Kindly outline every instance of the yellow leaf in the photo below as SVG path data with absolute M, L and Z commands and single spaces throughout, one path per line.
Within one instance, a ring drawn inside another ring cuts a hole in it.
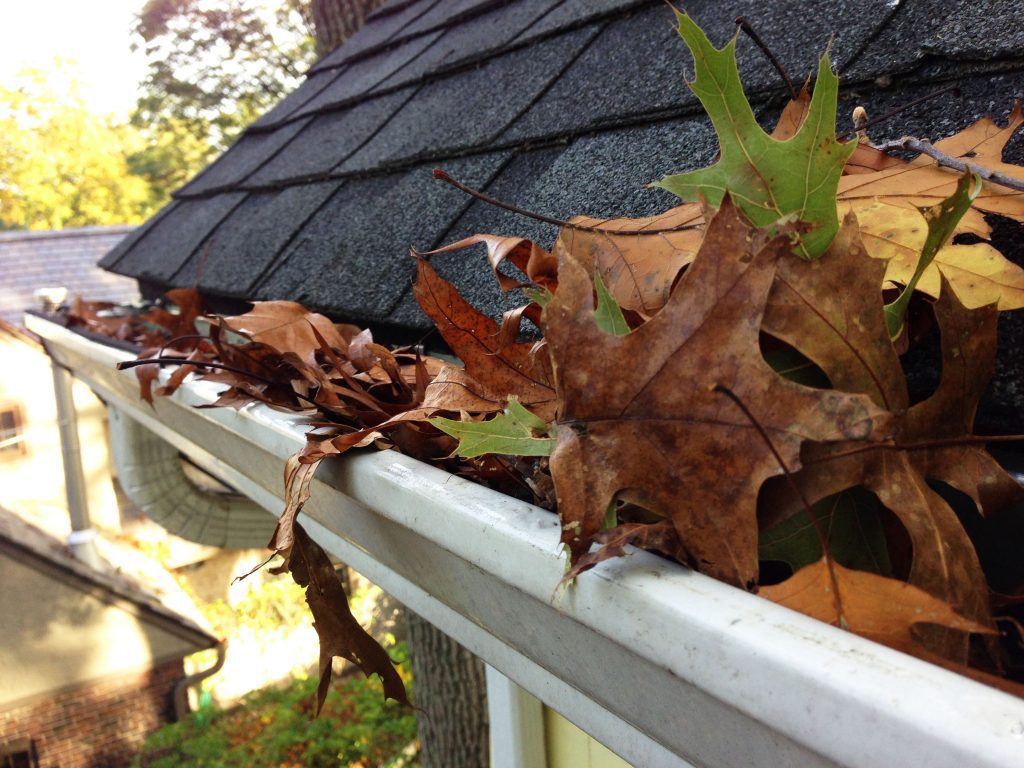
M 957 172 L 939 167 L 933 159 L 923 155 L 910 162 L 901 162 L 874 172 L 849 172 L 840 179 L 837 197 L 840 213 L 852 211 L 857 215 L 866 247 L 872 257 L 890 260 L 885 280 L 889 284 L 905 284 L 913 274 L 927 234 L 927 227 L 917 208 L 933 206 L 954 193 L 959 176 Z M 967 245 L 948 245 L 939 252 L 917 286 L 919 290 L 936 298 L 940 289 L 940 272 L 944 275 L 963 304 L 972 308 L 997 302 L 1000 311 L 1024 307 L 1024 270 L 1009 262 L 986 241 Z M 1000 129 L 990 118 L 984 118 L 957 134 L 935 144 L 936 148 L 949 156 L 1024 180 L 1024 168 L 1002 162 L 1002 150 L 1024 120 L 1018 101 L 1006 127 Z M 1024 223 L 1024 193 L 986 182 L 974 203 L 955 230 L 955 234 L 972 234 L 987 241 L 992 229 L 984 219 L 984 213 L 996 213 Z
M 932 265 L 925 269 L 917 289 L 932 297 L 939 297 L 941 270 L 961 302 L 970 309 L 995 303 L 1001 311 L 1024 307 L 1024 270 L 1004 258 L 1000 252 L 986 241 L 973 244 L 950 244 L 939 250 Z M 884 282 L 888 285 L 906 285 L 915 271 L 928 231 L 924 217 L 917 211 L 878 199 L 867 203 L 840 205 L 841 212 L 852 210 L 857 216 L 865 246 L 872 257 L 889 260 Z M 979 211 L 971 208 L 955 231 L 980 233 L 977 229 L 988 227 Z

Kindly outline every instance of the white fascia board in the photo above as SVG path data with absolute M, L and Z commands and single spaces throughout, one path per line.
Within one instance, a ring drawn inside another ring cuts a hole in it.
M 506 675 L 628 760 L 639 766 L 863 766 L 898 765 L 1024 767 L 1024 701 L 824 624 L 644 552 L 603 564 L 582 576 L 566 594 L 554 595 L 565 566 L 559 551 L 558 521 L 551 513 L 487 489 L 395 452 L 363 452 L 323 462 L 304 513 L 306 529 L 331 553 L 353 566 Z M 171 398 L 158 398 L 154 409 L 138 400 L 135 377 L 112 369 L 127 354 L 87 340 L 40 318 L 29 318 L 30 329 L 45 338 L 52 355 L 109 401 L 129 412 L 268 509 L 280 513 L 284 460 L 304 443 L 303 418 L 254 404 L 241 410 L 192 408 L 213 401 L 222 385 L 192 381 Z

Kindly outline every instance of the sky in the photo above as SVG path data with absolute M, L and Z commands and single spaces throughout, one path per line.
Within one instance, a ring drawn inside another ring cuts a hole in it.
M 146 0 L 0 0 L 0 84 L 13 86 L 18 71 L 27 66 L 51 71 L 57 58 L 64 58 L 76 74 L 88 107 L 97 113 L 126 118 L 135 104 L 138 84 L 145 72 L 144 56 L 130 51 L 131 37 L 130 30 L 134 15 Z

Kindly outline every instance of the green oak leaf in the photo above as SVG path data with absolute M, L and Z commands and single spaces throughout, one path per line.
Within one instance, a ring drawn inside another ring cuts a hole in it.
M 838 230 L 836 199 L 838 182 L 845 163 L 856 147 L 856 142 L 839 143 L 835 135 L 838 83 L 827 52 L 820 59 L 816 82 L 806 118 L 797 133 L 786 141 L 772 138 L 758 124 L 741 84 L 735 56 L 736 36 L 723 49 L 715 49 L 704 32 L 687 14 L 676 11 L 680 34 L 694 56 L 696 77 L 689 85 L 710 116 L 720 142 L 720 159 L 711 167 L 669 176 L 653 184 L 689 201 L 703 200 L 716 209 L 727 190 L 754 224 L 765 228 L 790 215 L 814 226 L 800 237 L 797 249 L 802 257 L 813 260 L 823 254 Z
M 549 456 L 555 447 L 556 439 L 550 435 L 551 427 L 520 404 L 518 400 L 510 399 L 505 411 L 492 418 L 483 422 L 462 421 L 439 417 L 429 419 L 429 423 L 460 441 L 454 453 L 460 457 L 469 458 L 489 454 L 532 456 Z
M 937 253 L 951 238 L 958 224 L 981 191 L 982 181 L 978 174 L 967 172 L 960 179 L 953 195 L 930 207 L 922 207 L 918 209 L 927 222 L 928 231 L 920 258 L 912 276 L 897 299 L 884 307 L 888 333 L 893 338 L 897 337 L 902 329 L 907 309 L 912 295 L 924 271 L 934 260 Z

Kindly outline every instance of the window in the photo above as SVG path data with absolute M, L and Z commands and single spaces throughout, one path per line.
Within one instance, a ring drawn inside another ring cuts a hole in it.
M 7 457 L 24 455 L 26 451 L 24 429 L 24 419 L 20 406 L 12 404 L 0 405 L 0 456 Z
M 18 739 L 4 743 L 0 743 L 0 768 L 38 768 L 38 761 L 34 744 L 30 739 Z

